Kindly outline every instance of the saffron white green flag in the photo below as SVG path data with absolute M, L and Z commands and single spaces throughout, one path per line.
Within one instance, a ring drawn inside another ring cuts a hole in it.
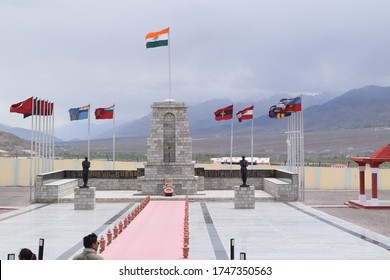
M 153 48 L 163 46 L 167 46 L 168 44 L 168 42 L 169 28 L 168 28 L 161 30 L 162 31 L 148 33 L 146 36 L 146 48 Z

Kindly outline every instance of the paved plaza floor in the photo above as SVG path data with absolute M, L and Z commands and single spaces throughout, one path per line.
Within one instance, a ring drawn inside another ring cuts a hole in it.
M 235 248 L 235 259 L 239 258 L 240 252 L 246 252 L 247 259 L 254 260 L 390 260 L 390 238 L 299 202 L 290 202 L 286 203 L 273 201 L 269 195 L 261 191 L 256 191 L 256 202 L 255 209 L 234 209 L 233 191 L 207 191 L 190 198 L 190 259 L 207 260 L 226 260 L 230 258 L 230 240 L 234 238 Z M 4 207 L 0 213 L 0 259 L 5 260 L 10 253 L 18 254 L 21 248 L 28 247 L 37 253 L 39 238 L 45 239 L 44 260 L 66 260 L 71 258 L 82 250 L 82 237 L 92 232 L 100 235 L 104 234 L 127 215 L 144 198 L 131 191 L 96 191 L 97 202 L 94 210 L 74 210 L 71 196 L 66 197 L 61 203 L 43 204 L 32 204 L 24 206 Z M 172 199 L 182 199 L 179 195 Z

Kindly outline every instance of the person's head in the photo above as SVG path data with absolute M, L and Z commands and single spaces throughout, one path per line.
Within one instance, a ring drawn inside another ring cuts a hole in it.
M 21 260 L 36 260 L 37 258 L 35 254 L 29 249 L 27 248 L 22 248 L 20 252 L 18 257 L 20 261 Z
M 243 154 L 242 159 L 245 159 L 245 156 Z
M 86 162 L 88 159 L 88 157 L 85 157 Z
M 90 248 L 95 250 L 96 251 L 98 250 L 99 244 L 97 235 L 95 233 L 91 233 L 83 238 L 83 244 L 85 248 Z

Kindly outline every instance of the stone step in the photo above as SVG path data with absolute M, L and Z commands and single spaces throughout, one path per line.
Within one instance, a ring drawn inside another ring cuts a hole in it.
M 96 203 L 111 202 L 139 202 L 146 197 L 141 191 L 124 190 L 117 190 L 113 191 L 96 191 Z M 197 194 L 188 195 L 190 201 L 234 201 L 234 190 L 206 190 L 204 191 L 198 191 Z M 275 201 L 275 197 L 262 190 L 255 190 L 255 201 Z M 162 195 L 152 195 L 151 198 L 153 200 L 181 200 L 185 199 L 186 195 L 176 195 L 169 197 Z M 70 194 L 66 196 L 61 198 L 59 202 L 64 203 L 70 203 L 74 202 L 74 194 Z

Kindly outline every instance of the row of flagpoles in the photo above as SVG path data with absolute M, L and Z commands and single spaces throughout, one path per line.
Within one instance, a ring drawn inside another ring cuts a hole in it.
M 23 114 L 24 118 L 31 117 L 31 131 L 30 164 L 30 202 L 32 199 L 32 193 L 31 189 L 33 184 L 33 178 L 36 178 L 36 174 L 43 172 L 54 171 L 54 103 L 49 101 L 33 97 L 30 97 L 24 101 L 11 105 L 10 112 Z M 36 180 L 34 180 L 34 184 L 36 185 Z
M 23 101 L 10 105 L 10 112 L 22 114 L 24 118 L 31 117 L 30 171 L 30 201 L 32 198 L 32 194 L 31 190 L 33 182 L 36 187 L 36 176 L 37 174 L 49 172 L 54 170 L 54 158 L 55 154 L 54 143 L 54 103 L 40 98 L 31 97 Z M 71 121 L 88 119 L 88 158 L 90 158 L 90 105 L 69 109 L 70 119 Z M 95 111 L 95 117 L 97 120 L 108 119 L 113 119 L 113 169 L 115 169 L 115 123 L 114 112 L 115 104 L 111 106 L 103 108 L 97 108 Z M 33 178 L 35 178 L 34 183 Z
M 301 96 L 294 98 L 285 98 L 280 100 L 277 104 L 270 107 L 269 112 L 269 117 L 277 119 L 288 117 L 287 132 L 287 138 L 286 142 L 287 146 L 287 167 L 290 172 L 298 173 L 298 188 L 299 200 L 304 201 L 304 132 L 303 121 L 302 98 Z

